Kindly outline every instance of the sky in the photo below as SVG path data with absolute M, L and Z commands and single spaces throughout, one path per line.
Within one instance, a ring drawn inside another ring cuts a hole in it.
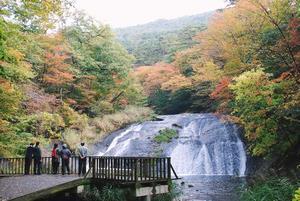
M 130 26 L 142 24 L 159 19 L 170 19 L 179 17 L 187 15 L 192 15 L 214 10 L 216 9 L 225 7 L 225 3 L 224 0 L 77 0 L 76 5 L 77 9 L 82 10 L 89 15 L 93 17 L 98 21 L 104 24 L 109 24 L 114 28 Z

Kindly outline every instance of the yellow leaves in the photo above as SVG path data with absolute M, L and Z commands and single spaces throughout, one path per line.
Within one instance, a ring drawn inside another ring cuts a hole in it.
M 221 77 L 222 73 L 218 66 L 211 61 L 203 61 L 203 63 L 200 63 L 193 65 L 193 69 L 195 72 L 195 74 L 191 79 L 196 82 L 201 81 L 211 81 L 215 82 L 219 80 Z
M 192 80 L 180 74 L 172 77 L 167 81 L 163 83 L 162 82 L 161 89 L 166 90 L 175 91 L 181 88 L 187 87 L 192 85 Z
M 24 54 L 17 50 L 12 48 L 8 48 L 7 51 L 8 55 L 16 62 L 18 62 L 24 59 Z

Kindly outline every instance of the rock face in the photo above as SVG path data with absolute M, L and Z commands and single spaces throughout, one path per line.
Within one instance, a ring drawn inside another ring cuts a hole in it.
M 176 115 L 164 115 L 159 117 L 162 121 L 149 121 L 139 124 L 135 124 L 125 129 L 113 133 L 102 142 L 97 145 L 97 155 L 124 156 L 171 156 L 173 166 L 178 174 L 183 175 L 231 175 L 244 176 L 246 169 L 246 155 L 242 141 L 239 138 L 239 130 L 237 126 L 229 122 L 224 121 L 212 114 L 180 114 Z M 164 128 L 172 128 L 178 130 L 178 136 L 169 143 L 158 143 L 153 140 L 155 136 Z

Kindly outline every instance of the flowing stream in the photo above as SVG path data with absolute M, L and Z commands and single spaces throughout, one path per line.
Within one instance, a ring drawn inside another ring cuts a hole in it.
M 237 185 L 241 183 L 246 172 L 246 161 L 247 159 L 243 143 L 239 138 L 240 132 L 239 127 L 232 123 L 222 120 L 222 118 L 209 113 L 207 114 L 189 114 L 167 115 L 159 116 L 160 121 L 149 121 L 139 124 L 134 124 L 125 129 L 113 133 L 102 142 L 97 144 L 96 148 L 98 155 L 125 156 L 171 156 L 171 162 L 175 170 L 183 179 L 179 184 L 183 186 L 184 192 L 184 200 L 235 200 L 230 196 Z M 154 140 L 154 137 L 159 134 L 159 131 L 166 128 L 177 129 L 178 135 L 169 143 L 159 143 Z M 218 187 L 222 189 L 212 191 L 211 187 L 207 190 L 207 186 Z M 229 196 L 228 198 L 218 198 L 219 193 Z

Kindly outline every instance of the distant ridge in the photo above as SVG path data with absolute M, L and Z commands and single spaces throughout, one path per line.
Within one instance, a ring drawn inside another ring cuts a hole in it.
M 152 32 L 165 32 L 177 30 L 181 29 L 187 26 L 198 26 L 201 24 L 205 25 L 207 24 L 209 20 L 216 11 L 210 11 L 204 13 L 176 18 L 172 19 L 159 19 L 148 23 L 125 27 L 120 28 L 116 28 L 115 31 L 118 34 L 116 35 L 128 33 L 133 31 L 137 34 L 147 33 Z
M 114 29 L 118 40 L 120 41 L 130 54 L 134 55 L 136 59 L 135 66 L 144 65 L 151 65 L 157 62 L 163 61 L 166 62 L 172 62 L 177 51 L 181 51 L 195 45 L 197 42 L 193 40 L 194 36 L 201 31 L 205 30 L 210 19 L 216 11 L 212 11 L 194 15 L 181 17 L 173 19 L 161 19 L 144 24 L 122 28 Z

